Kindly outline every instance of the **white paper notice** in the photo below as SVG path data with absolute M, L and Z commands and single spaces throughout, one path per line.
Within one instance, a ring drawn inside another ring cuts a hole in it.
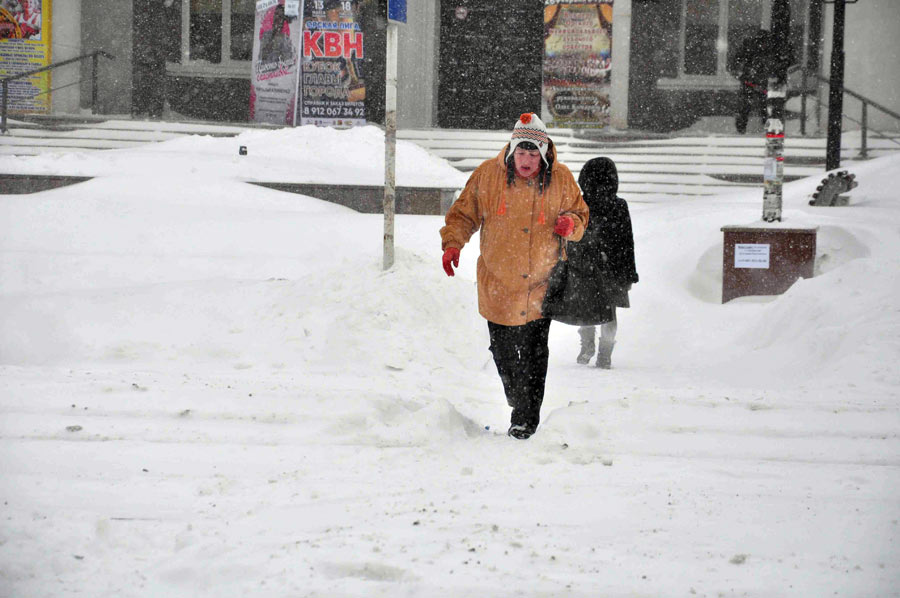
M 776 165 L 776 160 L 773 158 L 766 158 L 764 162 L 764 180 L 768 181 L 775 180 L 777 172 Z
M 768 269 L 770 260 L 770 244 L 735 244 L 735 268 L 753 268 Z

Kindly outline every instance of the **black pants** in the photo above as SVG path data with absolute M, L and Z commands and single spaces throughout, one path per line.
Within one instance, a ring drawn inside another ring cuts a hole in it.
M 540 410 L 543 401 L 549 354 L 548 339 L 550 319 L 539 319 L 520 326 L 505 326 L 488 322 L 491 343 L 490 348 L 506 394 L 508 404 L 512 407 L 511 424 L 524 426 L 534 432 L 540 421 Z
M 751 112 L 759 116 L 764 124 L 767 116 L 766 111 L 766 94 L 762 87 L 751 85 L 746 82 L 742 82 L 740 93 L 738 100 L 738 108 L 736 116 L 736 129 L 739 134 L 745 134 Z

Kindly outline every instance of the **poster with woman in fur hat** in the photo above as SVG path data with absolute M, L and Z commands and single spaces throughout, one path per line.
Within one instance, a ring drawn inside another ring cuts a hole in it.
M 300 23 L 295 4 L 284 0 L 258 0 L 256 4 L 255 31 L 253 50 L 250 104 L 250 119 L 256 122 L 286 125 L 296 124 L 294 120 L 299 72 Z

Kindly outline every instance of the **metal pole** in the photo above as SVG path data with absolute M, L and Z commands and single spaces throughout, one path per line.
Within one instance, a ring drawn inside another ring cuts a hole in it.
M 869 105 L 864 100 L 862 103 L 862 110 L 861 119 L 862 123 L 861 128 L 861 145 L 859 158 L 867 159 L 867 112 L 868 114 L 867 106 Z
M 397 56 L 398 34 L 399 29 L 397 24 L 389 21 L 387 27 L 386 58 L 385 119 L 385 179 L 383 204 L 384 210 L 384 238 L 383 269 L 387 270 L 391 268 L 394 262 L 394 237 L 395 191 L 396 123 L 397 89 Z
M 98 76 L 99 54 L 95 53 L 92 56 L 92 66 L 91 89 L 91 113 L 96 115 L 96 103 L 98 95 Z
M 841 138 L 844 71 L 844 33 L 846 0 L 834 0 L 834 16 L 830 80 L 827 141 L 826 152 L 826 170 L 830 171 L 840 167 Z
M 2 108 L 0 108 L 0 125 L 0 129 L 4 133 L 8 132 L 7 123 L 8 95 L 8 87 L 9 89 L 8 81 L 4 80 L 2 82 Z
M 810 25 L 811 9 L 806 11 L 804 18 L 804 33 L 801 57 L 801 81 L 800 102 L 801 106 L 800 111 L 800 135 L 806 137 L 807 103 L 807 92 L 809 79 L 808 74 L 808 70 L 810 63 L 809 55 L 810 51 Z
M 764 171 L 763 220 L 767 222 L 781 221 L 783 200 L 784 158 L 784 106 L 786 98 L 786 91 L 783 81 L 779 81 L 776 77 L 770 77 L 767 95 L 766 148 L 765 152 Z
M 821 135 L 822 131 L 822 103 L 821 99 L 822 95 L 822 87 L 821 83 L 817 81 L 816 90 L 816 101 L 814 106 L 816 127 L 815 132 L 816 135 Z
M 768 80 L 767 101 L 766 142 L 764 173 L 763 220 L 767 222 L 782 221 L 782 193 L 784 174 L 784 128 L 785 106 L 787 95 L 787 70 L 791 60 L 790 45 L 790 11 L 788 0 L 775 0 L 773 4 L 771 29 L 775 53 L 774 64 L 771 65 L 772 71 Z
M 804 64 L 802 71 L 802 80 L 801 84 L 802 88 L 801 95 L 800 129 L 800 135 L 804 137 L 806 136 L 807 106 L 807 94 L 806 92 L 808 84 L 806 65 Z
M 817 78 L 821 75 L 822 53 L 822 15 L 823 7 L 822 0 L 810 0 L 809 13 L 809 30 L 807 34 L 807 43 L 808 47 L 806 67 L 808 77 L 811 73 L 815 83 L 815 97 L 814 106 L 815 130 L 816 134 L 821 134 L 821 85 Z

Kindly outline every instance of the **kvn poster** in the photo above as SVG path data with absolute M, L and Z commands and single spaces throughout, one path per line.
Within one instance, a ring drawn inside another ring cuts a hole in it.
M 365 53 L 365 35 L 360 22 L 360 2 L 356 0 L 306 0 L 303 4 L 302 56 L 301 65 L 299 119 L 301 124 L 311 124 L 323 126 L 347 127 L 365 124 L 365 103 L 366 89 L 362 66 Z
M 51 0 L 0 0 L 0 77 L 19 74 L 46 66 L 51 63 Z M 49 113 L 51 106 L 51 72 L 46 72 L 10 82 L 8 108 L 10 114 Z
M 613 0 L 545 0 L 544 23 L 543 88 L 543 117 L 549 126 L 564 127 L 606 127 L 609 123 L 609 93 L 612 70 L 611 56 L 612 40 L 612 16 Z

